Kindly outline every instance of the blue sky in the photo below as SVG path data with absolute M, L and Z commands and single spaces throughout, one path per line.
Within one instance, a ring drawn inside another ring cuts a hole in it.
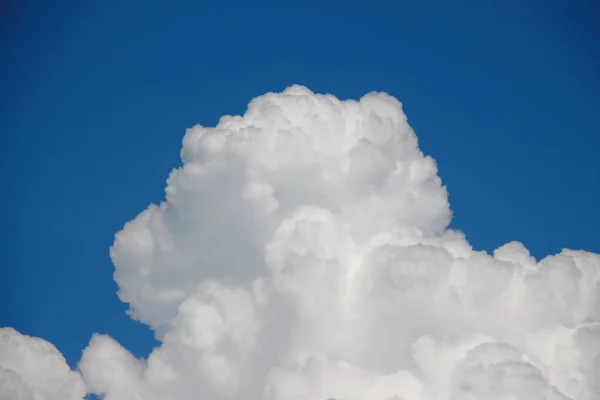
M 424 151 L 436 158 L 455 213 L 453 226 L 464 231 L 474 247 L 490 251 L 509 240 L 521 240 L 537 258 L 566 247 L 599 252 L 600 140 L 600 49 L 600 31 L 593 23 L 600 13 L 593 1 L 523 1 L 485 2 L 471 1 L 382 2 L 300 3 L 272 6 L 243 2 L 143 2 L 120 1 L 96 2 L 16 2 L 1 7 L 0 117 L 3 192 L 1 254 L 0 324 L 52 341 L 74 366 L 93 332 L 109 333 L 137 355 L 145 355 L 155 343 L 149 330 L 128 318 L 116 295 L 108 249 L 116 232 L 150 203 L 161 201 L 168 172 L 178 165 L 183 131 L 194 124 L 213 125 L 221 115 L 242 113 L 250 98 L 297 83 L 344 98 L 357 98 L 372 90 L 384 90 L 400 99 Z

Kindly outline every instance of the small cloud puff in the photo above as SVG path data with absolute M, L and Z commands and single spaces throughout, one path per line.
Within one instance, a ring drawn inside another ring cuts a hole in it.
M 82 400 L 86 392 L 84 383 L 79 373 L 71 371 L 61 353 L 50 343 L 42 339 L 23 335 L 11 328 L 0 328 L 0 400 Z

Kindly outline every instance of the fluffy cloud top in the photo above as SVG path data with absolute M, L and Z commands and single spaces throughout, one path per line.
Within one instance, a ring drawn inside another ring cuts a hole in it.
M 473 250 L 460 231 L 447 229 L 452 215 L 434 160 L 423 154 L 398 100 L 383 93 L 369 93 L 358 101 L 342 101 L 330 95 L 317 95 L 302 86 L 293 86 L 280 93 L 269 93 L 253 100 L 243 116 L 224 116 L 214 129 L 196 125 L 183 137 L 182 166 L 169 175 L 165 203 L 150 206 L 118 233 L 111 251 L 120 298 L 130 305 L 131 316 L 149 325 L 163 343 L 144 360 L 137 359 L 109 336 L 95 335 L 78 365 L 88 390 L 110 400 L 140 399 L 389 400 L 590 400 L 600 398 L 600 255 L 568 250 L 536 262 L 522 244 L 512 241 L 489 254 Z M 30 368 L 34 361 L 25 357 L 17 364 L 1 352 L 2 379 L 9 382 L 14 398 L 54 399 L 55 393 L 42 383 L 59 376 L 72 391 L 60 398 L 82 398 L 77 373 L 62 369 L 61 373 Z M 30 348 L 19 343 L 4 346 L 12 351 Z
M 23 335 L 11 328 L 0 328 L 0 400 L 75 400 L 82 399 L 86 391 L 83 381 L 79 373 L 71 371 L 61 353 L 50 343 L 42 339 Z

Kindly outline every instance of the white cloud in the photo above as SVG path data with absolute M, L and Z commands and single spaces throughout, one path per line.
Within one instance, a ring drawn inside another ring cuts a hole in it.
M 537 262 L 522 244 L 513 241 L 495 250 L 493 255 L 473 250 L 460 231 L 447 229 L 452 213 L 434 161 L 420 152 L 417 140 L 396 98 L 373 92 L 356 101 L 342 101 L 330 95 L 318 95 L 301 86 L 293 86 L 280 93 L 270 93 L 252 100 L 244 116 L 225 116 L 214 129 L 197 125 L 186 132 L 181 153 L 184 165 L 170 174 L 164 204 L 152 205 L 118 233 L 111 251 L 120 298 L 130 304 L 131 315 L 152 327 L 163 343 L 145 360 L 138 360 L 108 336 L 94 336 L 79 365 L 88 389 L 110 400 L 153 399 L 377 400 L 600 399 L 600 328 L 600 255 L 570 249 Z
M 11 328 L 0 328 L 0 400 L 81 400 L 85 393 L 85 386 L 79 373 L 71 371 L 64 358 L 54 346 L 45 340 L 24 335 Z

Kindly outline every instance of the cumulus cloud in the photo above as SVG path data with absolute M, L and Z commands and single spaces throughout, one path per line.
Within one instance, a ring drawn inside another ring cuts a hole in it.
M 183 166 L 170 173 L 164 203 L 150 206 L 118 233 L 111 251 L 120 298 L 130 306 L 130 315 L 152 328 L 162 343 L 145 359 L 137 359 L 109 336 L 94 335 L 78 366 L 89 391 L 111 400 L 139 399 L 390 400 L 590 400 L 600 398 L 600 303 L 600 255 L 587 252 L 566 250 L 537 262 L 521 243 L 511 242 L 489 254 L 472 249 L 462 233 L 448 228 L 452 213 L 434 160 L 420 152 L 417 138 L 396 98 L 382 93 L 369 93 L 357 101 L 316 94 L 304 87 L 293 86 L 280 93 L 269 93 L 252 100 L 243 116 L 223 116 L 216 127 L 195 126 L 186 132 L 181 153 Z M 28 375 L 14 369 L 29 387 Z M 9 377 L 19 391 L 18 377 Z
M 0 328 L 0 400 L 81 400 L 86 391 L 83 381 L 79 373 L 71 371 L 61 353 L 50 343 L 42 339 L 23 335 L 11 328 Z

